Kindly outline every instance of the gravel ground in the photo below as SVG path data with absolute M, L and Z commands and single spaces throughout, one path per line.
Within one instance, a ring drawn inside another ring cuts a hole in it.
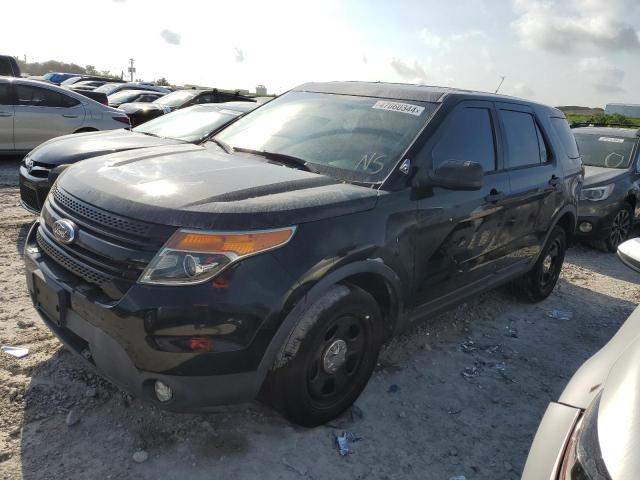
M 28 298 L 20 253 L 28 227 L 34 218 L 18 206 L 17 160 L 0 160 L 0 344 L 29 347 L 30 354 L 21 360 L 0 353 L 0 479 L 111 479 L 204 478 L 321 479 L 331 478 L 376 479 L 417 478 L 429 480 L 464 475 L 468 479 L 518 479 L 538 423 L 549 401 L 557 398 L 574 371 L 612 336 L 640 300 L 639 276 L 619 264 L 615 256 L 576 246 L 569 252 L 559 285 L 549 299 L 537 305 L 519 303 L 504 290 L 493 291 L 419 326 L 386 346 L 371 382 L 350 412 L 332 424 L 311 430 L 297 428 L 258 403 L 222 408 L 211 414 L 188 415 L 163 412 L 126 395 L 89 371 L 59 344 L 37 318 Z M 344 432 L 353 433 L 352 454 L 341 458 L 335 447 L 334 435 Z M 547 315 L 554 308 L 573 313 L 571 319 L 557 320 Z

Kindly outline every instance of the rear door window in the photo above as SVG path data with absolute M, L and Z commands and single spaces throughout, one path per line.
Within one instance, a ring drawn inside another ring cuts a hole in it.
M 580 157 L 580 154 L 574 137 L 571 131 L 571 129 L 566 119 L 557 117 L 552 117 L 551 120 L 552 127 L 560 139 L 566 153 L 569 158 L 576 159 Z
M 500 110 L 499 114 L 501 118 L 508 149 L 507 168 L 517 168 L 537 165 L 546 162 L 546 148 L 543 139 L 532 114 L 526 112 L 507 110 Z
M 0 105 L 7 105 L 11 104 L 10 99 L 10 93 L 9 84 L 4 83 L 0 83 Z
M 52 90 L 25 85 L 16 85 L 17 105 L 45 107 L 69 107 L 80 103 L 75 99 L 61 94 Z
M 491 117 L 491 112 L 488 108 L 466 107 L 454 112 L 451 121 L 444 125 L 446 130 L 443 136 L 435 146 L 432 152 L 433 167 L 434 169 L 447 160 L 473 161 L 480 164 L 485 172 L 490 172 L 496 170 L 496 160 L 495 137 Z

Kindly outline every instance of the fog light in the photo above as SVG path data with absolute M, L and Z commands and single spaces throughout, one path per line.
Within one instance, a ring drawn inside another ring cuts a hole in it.
M 171 388 L 168 385 L 158 380 L 155 383 L 155 392 L 157 397 L 160 402 L 167 402 L 171 400 L 173 393 Z
M 581 232 L 586 233 L 590 232 L 592 230 L 593 226 L 590 222 L 582 222 L 581 224 L 580 222 L 579 228 Z

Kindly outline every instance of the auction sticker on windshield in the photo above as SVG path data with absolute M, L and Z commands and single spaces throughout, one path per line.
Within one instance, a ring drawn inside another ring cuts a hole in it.
M 404 103 L 387 101 L 377 101 L 372 108 L 377 109 L 392 111 L 409 114 L 416 116 L 420 116 L 425 108 L 420 106 Z
M 624 143 L 624 139 L 622 138 L 604 137 L 600 137 L 599 140 L 601 142 L 620 143 Z

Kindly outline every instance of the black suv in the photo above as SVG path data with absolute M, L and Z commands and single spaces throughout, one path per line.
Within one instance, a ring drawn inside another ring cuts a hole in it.
M 554 288 L 577 217 L 577 198 L 582 180 L 580 157 L 564 115 L 555 109 L 503 96 L 431 87 L 377 83 L 337 82 L 304 84 L 249 113 L 219 133 L 210 146 L 174 145 L 117 153 L 75 164 L 61 174 L 27 239 L 25 254 L 29 292 L 45 323 L 60 339 L 115 383 L 147 399 L 174 410 L 202 410 L 213 405 L 261 398 L 299 424 L 313 426 L 328 421 L 347 409 L 366 385 L 384 340 L 419 318 L 427 317 L 508 281 L 528 301 L 544 300 Z
M 581 192 L 579 208 L 578 238 L 589 241 L 597 247 L 603 250 L 615 252 L 617 248 L 629 235 L 632 229 L 636 214 L 636 209 L 640 195 L 640 167 L 638 163 L 638 151 L 640 143 L 640 130 L 636 128 L 603 126 L 576 126 L 573 130 L 585 167 L 584 185 Z

